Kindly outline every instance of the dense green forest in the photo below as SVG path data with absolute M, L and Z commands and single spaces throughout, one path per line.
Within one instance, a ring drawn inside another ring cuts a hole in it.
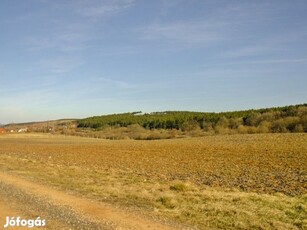
M 307 104 L 302 104 L 300 105 L 296 105 L 281 107 L 252 110 L 215 113 L 179 111 L 172 111 L 148 113 L 143 114 L 140 112 L 117 114 L 98 116 L 82 119 L 77 121 L 77 125 L 79 129 L 90 129 L 99 131 L 112 127 L 127 127 L 133 125 L 138 125 L 148 130 L 158 129 L 175 130 L 188 131 L 199 130 L 204 132 L 219 133 L 266 133 L 271 132 L 275 133 L 288 132 L 307 132 Z

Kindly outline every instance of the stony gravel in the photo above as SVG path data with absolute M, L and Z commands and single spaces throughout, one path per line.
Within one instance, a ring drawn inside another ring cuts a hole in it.
M 29 194 L 16 187 L 0 182 L 0 195 L 2 199 L 5 198 L 11 205 L 20 210 L 23 214 L 29 216 L 37 215 L 32 218 L 39 216 L 47 221 L 46 222 L 47 229 L 80 229 L 84 230 L 103 229 L 115 229 L 116 227 L 113 223 L 109 222 L 103 222 L 100 220 L 95 220 L 74 211 L 69 207 L 56 204 L 50 202 L 47 197 L 39 197 L 32 194 Z M 54 224 L 53 222 L 58 222 Z

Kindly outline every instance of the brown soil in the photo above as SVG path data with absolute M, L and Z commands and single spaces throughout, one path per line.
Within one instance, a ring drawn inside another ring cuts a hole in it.
M 73 167 L 80 167 L 88 171 L 101 170 L 114 170 L 125 175 L 138 176 L 145 180 L 158 181 L 165 181 L 182 180 L 212 187 L 233 188 L 243 191 L 273 194 L 277 192 L 293 196 L 307 193 L 306 179 L 307 163 L 307 134 L 262 134 L 258 135 L 241 135 L 211 136 L 207 137 L 151 141 L 124 140 L 118 141 L 76 138 L 56 136 L 47 136 L 34 138 L 29 134 L 29 138 L 16 135 L 17 138 L 0 138 L 0 154 L 16 159 L 33 162 L 35 164 L 59 166 L 66 168 Z

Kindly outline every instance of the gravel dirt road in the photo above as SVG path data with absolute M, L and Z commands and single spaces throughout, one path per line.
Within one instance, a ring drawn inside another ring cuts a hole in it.
M 101 203 L 96 203 L 88 199 L 82 198 L 53 189 L 41 184 L 37 184 L 4 172 L 0 172 L 0 223 L 1 229 L 5 224 L 6 220 L 6 216 L 15 217 L 19 216 L 23 219 L 35 219 L 39 217 L 46 220 L 46 227 L 39 227 L 39 229 L 123 229 L 176 229 L 168 225 L 145 218 L 111 206 L 112 205 Z M 26 227 L 14 228 L 12 229 L 21 229 Z

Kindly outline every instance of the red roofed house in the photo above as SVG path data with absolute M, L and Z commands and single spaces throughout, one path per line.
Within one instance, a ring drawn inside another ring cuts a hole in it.
M 7 131 L 3 128 L 0 128 L 0 134 L 2 134 L 6 132 Z

